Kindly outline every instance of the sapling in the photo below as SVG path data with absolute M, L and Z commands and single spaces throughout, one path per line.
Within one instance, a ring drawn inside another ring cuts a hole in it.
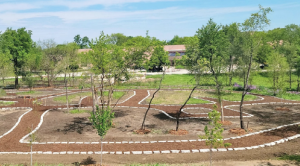
M 215 148 L 215 149 L 222 146 L 227 147 L 228 147 L 232 144 L 228 143 L 224 143 L 222 133 L 225 130 L 222 128 L 222 124 L 220 123 L 220 119 L 221 113 L 217 111 L 217 107 L 218 106 L 214 105 L 214 109 L 210 112 L 208 113 L 208 117 L 210 120 L 209 125 L 211 126 L 209 127 L 206 125 L 204 129 L 205 133 L 205 135 L 203 136 L 199 136 L 199 138 L 204 139 L 206 139 L 206 145 L 209 146 L 210 152 L 210 165 L 212 165 L 212 149 Z
M 109 107 L 106 107 L 106 109 L 99 108 L 98 104 L 96 107 L 96 111 L 95 112 L 91 112 L 91 115 L 89 119 L 91 122 L 93 126 L 97 131 L 97 133 L 101 138 L 101 166 L 102 164 L 102 141 L 107 132 L 112 126 L 112 122 L 114 117 L 114 113 L 112 112 L 111 111 Z
M 30 130 L 29 128 L 29 134 L 30 132 L 29 136 L 30 140 L 29 141 L 29 145 L 31 150 L 30 154 L 31 160 L 31 166 L 32 166 L 32 162 L 33 164 L 32 159 L 32 152 L 33 154 L 32 150 L 33 142 L 35 142 L 37 138 L 36 134 L 35 133 L 34 131 L 33 133 L 33 124 Z

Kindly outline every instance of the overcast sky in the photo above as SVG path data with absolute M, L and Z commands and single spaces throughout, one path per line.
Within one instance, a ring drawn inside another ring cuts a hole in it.
M 149 30 L 149 35 L 162 40 L 171 40 L 174 35 L 185 36 L 193 36 L 197 30 L 207 23 L 209 18 L 213 18 L 215 22 L 223 25 L 235 22 L 242 22 L 246 19 L 253 13 L 258 11 L 258 5 L 260 4 L 264 7 L 271 7 L 274 11 L 269 16 L 271 23 L 267 30 L 284 26 L 290 24 L 300 24 L 300 0 L 199 0 L 42 0 L 0 0 L 0 31 L 5 31 L 7 27 L 11 27 L 15 29 L 22 27 L 33 31 L 33 40 L 53 39 L 58 43 L 72 42 L 75 35 L 87 36 L 90 38 L 96 38 L 102 30 L 107 34 L 116 33 L 122 33 L 128 36 L 145 36 L 147 30 Z

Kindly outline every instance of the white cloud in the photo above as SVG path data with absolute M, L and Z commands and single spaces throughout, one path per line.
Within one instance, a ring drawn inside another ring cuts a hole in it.
M 32 9 L 39 8 L 38 6 L 26 3 L 7 3 L 1 4 L 0 2 L 0 12 L 11 11 L 19 11 Z
M 33 18 L 50 17 L 56 17 L 62 20 L 66 23 L 71 23 L 89 20 L 102 20 L 110 22 L 115 22 L 127 20 L 176 20 L 197 19 L 213 17 L 217 15 L 222 15 L 232 13 L 238 13 L 243 12 L 256 11 L 258 7 L 240 7 L 218 8 L 205 9 L 189 8 L 183 8 L 171 7 L 173 8 L 168 8 L 153 10 L 124 11 L 109 11 L 105 10 L 91 11 L 69 11 L 47 12 L 38 12 L 20 13 L 8 12 L 0 14 L 0 19 L 3 23 L 8 25 L 12 24 L 16 24 L 21 21 L 24 22 L 24 20 Z
M 83 0 L 79 1 L 63 0 L 53 0 L 51 1 L 39 3 L 42 5 L 63 6 L 65 6 L 72 9 L 75 8 L 83 8 L 95 5 L 99 5 L 108 6 L 126 4 L 132 3 L 151 2 L 170 1 L 179 1 L 177 0 Z

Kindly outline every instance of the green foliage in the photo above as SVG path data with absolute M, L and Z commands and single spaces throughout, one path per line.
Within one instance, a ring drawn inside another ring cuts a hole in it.
M 224 143 L 223 139 L 222 134 L 224 130 L 221 123 L 219 123 L 220 121 L 220 112 L 216 111 L 217 107 L 218 106 L 214 105 L 214 109 L 210 112 L 209 111 L 208 116 L 210 120 L 209 125 L 210 125 L 210 129 L 206 124 L 204 131 L 205 131 L 205 136 L 199 136 L 199 138 L 206 139 L 206 145 L 211 147 L 213 148 L 217 148 L 221 146 L 223 146 L 227 147 L 231 145 L 227 143 Z
M 0 96 L 6 96 L 6 94 L 5 89 L 4 91 L 1 87 L 0 90 Z
M 169 45 L 182 45 L 186 43 L 188 39 L 189 41 L 189 39 L 193 37 L 180 37 L 177 35 L 176 34 L 173 38 L 173 39 L 166 43 Z
M 14 104 L 16 102 L 4 101 L 0 101 L 0 106 L 8 106 Z
M 2 42 L 3 41 L 1 49 L 8 53 L 10 61 L 13 63 L 15 76 L 16 75 L 17 76 L 21 73 L 21 69 L 25 67 L 24 65 L 25 65 L 29 56 L 29 53 L 32 48 L 32 44 L 33 44 L 31 37 L 32 33 L 30 30 L 26 31 L 26 28 L 20 28 L 16 30 L 11 30 L 13 29 L 9 28 L 1 35 Z M 18 85 L 18 79 L 16 76 L 16 80 L 15 87 L 19 86 Z
M 271 79 L 273 92 L 274 92 L 274 96 L 276 95 L 276 91 L 279 90 L 279 93 L 282 94 L 282 92 L 286 89 L 284 88 L 286 83 L 285 80 L 286 76 L 286 72 L 288 68 L 288 65 L 286 61 L 286 58 L 277 52 L 274 52 L 268 59 L 270 79 Z
M 114 112 L 111 112 L 110 108 L 102 109 L 99 108 L 99 106 L 97 106 L 95 113 L 91 112 L 91 115 L 89 119 L 93 126 L 97 131 L 97 134 L 102 138 L 106 135 L 107 131 L 112 127 L 112 121 L 114 117 Z
M 163 47 L 164 46 L 158 46 L 156 47 L 155 47 L 152 55 L 150 59 L 147 64 L 149 70 L 150 69 L 154 69 L 152 70 L 160 69 L 164 66 L 166 66 L 170 64 L 168 52 L 165 51 Z
M 74 110 L 70 110 L 69 113 L 72 114 L 80 114 L 89 112 L 91 111 L 82 110 L 76 109 L 72 109 Z
M 288 160 L 293 161 L 300 162 L 300 155 L 291 155 L 285 154 L 277 159 L 282 160 Z
M 82 49 L 89 48 L 90 42 L 88 37 L 86 36 L 82 38 L 81 38 L 79 34 L 74 37 L 74 41 L 77 45 L 78 47 Z

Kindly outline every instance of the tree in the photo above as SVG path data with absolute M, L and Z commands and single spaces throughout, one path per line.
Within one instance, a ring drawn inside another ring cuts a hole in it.
M 60 51 L 59 47 L 57 47 L 57 45 L 54 41 L 53 39 L 47 39 L 49 40 L 39 41 L 38 44 L 42 50 L 41 69 L 46 72 L 48 83 L 48 87 L 51 87 L 53 84 L 53 82 L 58 74 L 62 71 L 60 65 L 62 64 L 60 63 L 63 59 L 63 56 Z
M 232 23 L 232 24 L 224 26 L 223 25 L 223 30 L 228 39 L 229 43 L 229 59 L 228 66 L 229 66 L 228 70 L 229 80 L 229 86 L 233 85 L 232 84 L 233 70 L 234 64 L 236 64 L 236 58 L 240 52 L 239 39 L 241 33 L 239 29 L 240 25 L 237 23 Z
M 245 21 L 242 25 L 242 29 L 244 40 L 243 46 L 244 52 L 242 55 L 244 59 L 247 63 L 245 67 L 247 71 L 244 76 L 244 84 L 240 105 L 240 124 L 242 129 L 245 129 L 243 119 L 243 112 L 242 107 L 245 95 L 247 94 L 248 88 L 248 83 L 250 75 L 252 65 L 252 61 L 255 56 L 257 49 L 261 42 L 261 37 L 256 31 L 265 29 L 264 28 L 264 27 L 270 24 L 270 20 L 267 18 L 267 14 L 272 11 L 271 8 L 263 8 L 260 4 L 259 7 L 259 12 L 251 14 L 250 18 L 245 20 Z
M 109 107 L 105 109 L 100 109 L 98 105 L 95 113 L 91 112 L 91 115 L 89 119 L 93 126 L 97 131 L 97 133 L 100 137 L 101 145 L 101 161 L 100 165 L 102 165 L 102 150 L 103 150 L 102 146 L 102 142 L 104 137 L 109 129 L 111 128 L 113 119 L 114 117 L 114 113 L 110 111 Z
M 111 40 L 112 44 L 114 44 L 120 46 L 124 45 L 128 40 L 130 38 L 121 33 L 114 33 L 112 34 L 111 35 Z
M 162 70 L 162 66 L 164 66 L 165 64 L 165 66 L 170 64 L 168 52 L 165 51 L 163 47 L 164 46 L 156 46 L 154 49 L 152 56 L 151 55 L 150 59 L 147 64 L 149 70 L 150 69 L 154 71 L 161 70 Z
M 69 43 L 67 44 L 58 48 L 60 49 L 59 51 L 63 58 L 61 62 L 61 70 L 63 71 L 64 75 L 64 79 L 66 91 L 66 92 L 67 110 L 69 111 L 68 91 L 68 84 L 67 73 L 71 71 L 71 67 L 78 65 L 78 58 L 77 54 L 78 50 L 78 47 L 76 43 Z
M 277 90 L 282 94 L 281 92 L 285 90 L 285 81 L 286 71 L 288 68 L 288 64 L 285 57 L 281 54 L 277 52 L 274 52 L 268 59 L 269 70 L 270 78 L 272 82 L 273 95 L 276 96 Z
M 297 61 L 297 47 L 293 44 L 284 44 L 284 45 L 280 47 L 280 51 L 279 52 L 283 54 L 285 57 L 286 61 L 288 65 L 289 81 L 290 88 L 291 90 L 292 84 L 292 70 L 296 67 Z
M 0 77 L 1 77 L 3 82 L 3 86 L 5 86 L 5 77 L 9 75 L 7 74 L 9 74 L 11 70 L 10 71 L 11 67 L 11 62 L 9 58 L 9 56 L 10 56 L 8 52 L 2 52 L 2 50 L 0 50 Z
M 78 46 L 78 47 L 82 49 L 86 48 L 90 48 L 89 47 L 90 42 L 88 37 L 86 36 L 82 38 L 81 38 L 79 34 L 74 37 L 74 41 Z
M 22 28 L 15 30 L 10 29 L 12 28 L 8 28 L 2 35 L 3 44 L 2 46 L 2 50 L 6 50 L 8 51 L 10 56 L 9 57 L 10 61 L 13 63 L 15 78 L 15 88 L 18 88 L 19 84 L 18 79 L 18 77 L 21 73 L 21 69 L 25 64 L 27 60 L 29 51 L 32 47 L 32 41 L 31 37 L 32 33 L 30 30 L 26 31 L 26 28 Z
M 229 42 L 224 32 L 221 28 L 223 28 L 221 26 L 216 24 L 211 18 L 208 22 L 208 24 L 197 31 L 198 39 L 199 41 L 198 46 L 199 50 L 198 59 L 203 58 L 207 59 L 208 63 L 207 62 L 207 66 L 212 74 L 213 75 L 216 87 L 216 94 L 218 98 L 218 100 L 221 106 L 221 116 L 222 122 L 224 121 L 224 117 L 222 101 L 223 91 L 222 93 L 224 79 L 222 78 L 223 76 L 222 72 L 227 70 L 226 69 L 227 65 L 228 67 L 228 61 L 229 57 L 228 54 L 228 50 Z
M 222 134 L 224 130 L 222 127 L 222 125 L 220 122 L 220 112 L 216 111 L 217 107 L 218 106 L 214 105 L 214 109 L 210 112 L 209 111 L 208 116 L 210 120 L 209 122 L 210 128 L 206 125 L 204 129 L 205 133 L 205 136 L 199 136 L 199 138 L 204 139 L 206 139 L 206 145 L 209 146 L 210 150 L 210 165 L 212 165 L 212 148 L 216 148 L 215 149 L 221 146 L 223 146 L 227 147 L 231 145 L 230 143 L 224 143 L 223 139 Z

